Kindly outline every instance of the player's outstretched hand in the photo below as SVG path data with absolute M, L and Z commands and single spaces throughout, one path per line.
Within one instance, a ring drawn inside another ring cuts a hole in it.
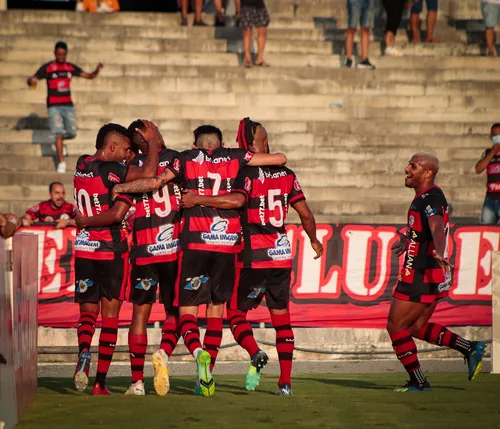
M 396 232 L 400 238 L 400 240 L 392 245 L 391 250 L 392 250 L 394 255 L 398 257 L 402 255 L 406 252 L 407 244 L 408 241 L 406 235 L 402 234 L 399 230 L 396 230 Z
M 144 131 L 138 128 L 134 130 L 142 137 L 149 147 L 153 147 L 158 146 L 158 143 L 161 136 L 157 127 L 151 122 L 147 120 L 141 119 L 145 127 Z
M 314 258 L 315 260 L 319 258 L 323 255 L 324 251 L 322 243 L 318 240 L 313 240 L 315 241 L 311 241 L 311 245 L 316 254 L 316 255 Z
M 197 193 L 192 190 L 184 190 L 182 196 L 180 203 L 181 208 L 182 208 L 186 209 L 191 208 L 197 205 Z
M 441 255 L 435 250 L 433 250 L 433 256 L 436 260 L 442 269 L 445 274 L 451 271 L 452 267 L 453 269 L 454 267 L 449 260 L 445 258 Z

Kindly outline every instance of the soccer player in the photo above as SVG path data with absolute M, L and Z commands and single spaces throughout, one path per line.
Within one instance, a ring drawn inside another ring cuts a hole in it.
M 246 319 L 246 315 L 249 310 L 258 307 L 264 296 L 271 315 L 272 322 L 276 332 L 276 345 L 279 357 L 280 371 L 277 394 L 284 396 L 291 396 L 291 375 L 294 346 L 294 335 L 291 327 L 288 307 L 292 265 L 292 254 L 284 226 L 290 204 L 296 210 L 300 217 L 302 225 L 309 237 L 317 259 L 323 254 L 323 245 L 317 240 L 315 219 L 305 200 L 305 196 L 293 171 L 285 167 L 246 167 L 240 171 L 230 194 L 210 197 L 187 192 L 183 196 L 182 207 L 188 208 L 198 205 L 210 206 L 222 209 L 233 209 L 242 207 L 243 251 L 239 254 L 235 288 L 228 310 L 228 317 L 235 340 L 248 352 L 251 359 L 250 367 L 245 379 L 245 389 L 254 391 L 260 381 L 260 371 L 267 363 L 268 357 L 258 346 L 254 338 L 252 329 Z M 269 147 L 266 129 L 261 124 L 246 118 L 240 122 L 237 141 L 240 147 L 257 154 L 269 153 Z
M 75 302 L 80 303 L 80 315 L 78 326 L 79 357 L 74 377 L 75 387 L 81 392 L 87 387 L 91 356 L 89 351 L 99 310 L 102 316 L 102 326 L 99 342 L 99 353 L 96 379 L 92 395 L 110 395 L 105 383 L 117 339 L 118 317 L 127 282 L 128 262 L 128 249 L 126 232 L 121 223 L 132 203 L 127 196 L 119 196 L 114 204 L 111 199 L 111 190 L 114 184 L 146 177 L 152 177 L 157 173 L 158 155 L 156 150 L 150 150 L 142 168 L 127 165 L 122 161 L 128 159 L 131 145 L 127 129 L 120 125 L 111 123 L 103 126 L 99 131 L 96 140 L 96 152 L 94 156 L 84 155 L 78 159 L 74 175 L 74 185 L 75 199 L 80 214 L 76 220 L 78 229 L 75 241 Z M 157 128 L 146 120 L 146 132 L 138 131 L 153 148 L 158 144 L 159 134 Z M 93 225 L 92 215 L 101 214 L 105 217 L 104 226 Z
M 49 186 L 49 200 L 41 202 L 28 210 L 22 219 L 23 226 L 28 227 L 34 222 L 42 222 L 47 223 L 56 222 L 55 229 L 63 229 L 69 226 L 75 226 L 76 208 L 74 205 L 65 200 L 65 190 L 64 185 L 60 182 L 52 182 Z
M 215 392 L 215 384 L 211 373 L 222 338 L 222 319 L 224 308 L 224 303 L 229 302 L 234 284 L 235 270 L 235 255 L 240 250 L 241 228 L 239 215 L 236 210 L 220 210 L 208 207 L 197 206 L 183 211 L 183 230 L 181 236 L 181 251 L 179 255 L 179 272 L 176 283 L 175 305 L 179 306 L 180 328 L 186 346 L 197 362 L 198 374 L 198 381 L 195 387 L 195 393 L 204 396 L 212 396 Z M 216 195 L 229 193 L 239 170 L 247 165 L 283 165 L 287 158 L 282 154 L 255 154 L 243 149 L 229 149 L 223 147 L 222 134 L 218 128 L 205 124 L 194 131 L 195 140 L 193 149 L 180 153 L 179 157 L 160 175 L 153 179 L 146 179 L 126 184 L 117 185 L 114 189 L 114 193 L 128 193 L 149 192 L 160 187 L 175 178 L 183 183 L 183 188 L 193 190 L 202 195 Z M 197 317 L 199 305 L 207 304 L 207 329 L 204 340 L 204 350 L 201 344 Z
M 392 246 L 394 254 L 400 256 L 406 252 L 403 266 L 393 296 L 388 318 L 387 327 L 396 355 L 407 371 L 410 378 L 406 385 L 395 390 L 399 392 L 415 392 L 430 391 L 430 385 L 423 373 L 418 359 L 416 345 L 412 337 L 440 346 L 448 347 L 462 353 L 468 365 L 469 380 L 474 380 L 482 369 L 482 359 L 486 343 L 467 340 L 450 331 L 445 327 L 429 321 L 439 300 L 447 296 L 451 285 L 451 265 L 446 258 L 449 227 L 448 204 L 443 192 L 434 182 L 439 170 L 439 161 L 435 156 L 425 153 L 416 153 L 410 160 L 405 170 L 405 186 L 414 189 L 416 195 L 411 204 L 408 213 L 407 234 Z
M 68 48 L 65 42 L 60 41 L 56 43 L 54 51 L 55 59 L 41 66 L 36 73 L 27 80 L 27 85 L 34 88 L 40 79 L 47 79 L 47 106 L 50 124 L 51 133 L 55 138 L 58 161 L 57 173 L 66 173 L 66 164 L 64 160 L 63 147 L 63 140 L 76 138 L 77 131 L 76 116 L 71 97 L 70 85 L 72 77 L 81 77 L 92 80 L 96 78 L 103 66 L 100 62 L 94 71 L 90 73 L 83 71 L 79 66 L 65 61 L 68 53 Z

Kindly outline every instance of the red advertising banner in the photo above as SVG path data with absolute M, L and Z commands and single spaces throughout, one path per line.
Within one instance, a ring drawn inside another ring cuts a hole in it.
M 307 236 L 300 226 L 288 225 L 288 236 L 293 249 L 294 269 L 292 281 L 290 310 L 293 324 L 297 326 L 328 327 L 362 327 L 381 328 L 385 327 L 390 300 L 403 260 L 392 255 L 390 247 L 398 238 L 395 229 L 406 230 L 403 226 L 344 224 L 319 224 L 318 236 L 326 250 L 322 258 L 314 260 Z M 450 257 L 455 266 L 450 296 L 439 304 L 433 320 L 448 325 L 491 325 L 492 252 L 500 249 L 500 228 L 492 226 L 470 226 L 454 225 L 451 229 L 448 248 Z M 73 252 L 74 229 L 56 230 L 50 226 L 30 227 L 29 231 L 39 234 L 39 324 L 46 326 L 70 327 L 76 325 L 79 309 L 73 302 L 74 285 Z M 250 320 L 270 322 L 267 308 L 262 307 L 249 313 Z M 129 324 L 131 316 L 131 304 L 124 304 L 120 317 L 121 324 Z M 151 321 L 161 321 L 164 317 L 162 306 L 158 304 L 153 309 Z

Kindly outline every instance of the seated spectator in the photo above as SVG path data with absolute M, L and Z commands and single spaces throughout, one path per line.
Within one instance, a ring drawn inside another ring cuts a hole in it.
M 346 35 L 346 40 L 345 44 L 346 50 L 346 60 L 345 67 L 350 69 L 353 65 L 353 57 L 354 37 L 358 24 L 361 28 L 361 60 L 357 68 L 371 69 L 375 69 L 375 65 L 371 64 L 368 58 L 370 31 L 373 27 L 374 21 L 374 9 L 373 0 L 347 0 L 348 16 L 348 29 Z
M 103 13 L 112 12 L 116 12 L 120 10 L 120 6 L 118 0 L 77 0 L 76 7 L 76 11 L 81 12 L 96 12 Z
M 75 226 L 76 208 L 73 204 L 69 203 L 65 200 L 65 189 L 63 184 L 59 182 L 54 182 L 49 185 L 49 190 L 50 196 L 49 200 L 40 203 L 28 210 L 22 219 L 23 226 L 27 227 L 31 226 L 33 222 L 51 223 L 56 222 L 55 228 L 58 229 L 66 228 L 68 226 Z
M 495 27 L 500 24 L 500 0 L 482 0 L 482 11 L 483 19 L 485 27 L 485 39 L 487 47 L 487 56 L 492 57 L 496 57 L 497 53 L 495 47 Z
M 493 145 L 484 151 L 480 159 L 475 166 L 475 170 L 478 175 L 487 169 L 487 190 L 482 212 L 481 217 L 481 224 L 494 225 L 499 224 L 500 216 L 500 123 L 496 123 L 491 126 L 490 137 Z
M 437 39 L 433 36 L 435 24 L 437 19 L 438 0 L 426 0 L 427 13 L 426 32 L 426 42 L 437 42 Z M 411 10 L 410 23 L 412 34 L 412 42 L 420 42 L 420 15 L 422 11 L 423 5 L 423 0 L 412 0 L 412 6 Z
M 21 224 L 20 219 L 15 215 L 11 213 L 5 214 L 0 214 L 0 236 L 6 239 L 12 237 L 19 228 Z
M 255 65 L 261 67 L 269 67 L 269 64 L 264 61 L 264 52 L 267 36 L 267 28 L 270 22 L 270 18 L 264 0 L 241 0 L 240 24 L 243 28 L 244 56 L 244 67 L 248 68 L 252 67 L 251 51 L 253 27 L 257 28 L 258 36 L 257 42 L 258 48 L 257 59 L 256 57 Z

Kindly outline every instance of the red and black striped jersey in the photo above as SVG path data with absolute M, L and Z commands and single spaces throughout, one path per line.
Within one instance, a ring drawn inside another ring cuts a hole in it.
M 233 186 L 233 192 L 239 192 L 245 195 L 247 201 L 242 214 L 243 242 L 243 250 L 239 256 L 239 262 L 246 268 L 292 268 L 292 251 L 286 233 L 284 223 L 288 214 L 289 206 L 301 201 L 305 200 L 305 196 L 293 171 L 285 167 L 247 167 L 241 170 Z
M 41 66 L 35 74 L 36 79 L 47 79 L 47 105 L 48 107 L 56 105 L 73 105 L 71 97 L 70 85 L 72 77 L 77 77 L 81 75 L 83 71 L 80 67 L 71 63 L 59 63 L 54 60 Z
M 494 156 L 489 163 L 487 167 L 487 196 L 492 199 L 500 199 L 500 156 Z M 492 149 L 488 149 L 483 153 L 483 157 L 487 156 Z
M 179 247 L 180 221 L 181 217 L 179 207 L 181 195 L 181 189 L 178 183 L 173 181 L 151 193 L 129 195 L 134 199 L 135 211 L 132 236 L 133 238 L 130 259 L 135 265 L 146 265 L 152 263 L 176 261 Z M 159 152 L 159 159 L 158 176 L 180 155 L 176 151 L 165 148 Z M 145 155 L 139 154 L 130 164 L 140 166 L 144 163 Z
M 199 195 L 212 196 L 225 194 L 231 192 L 233 183 L 241 169 L 252 159 L 254 154 L 243 149 L 232 149 L 220 147 L 213 151 L 201 149 L 194 149 L 182 152 L 169 168 L 183 184 L 182 188 L 193 190 Z M 225 210 L 202 206 L 197 206 L 183 211 L 184 224 L 181 235 L 181 246 L 183 250 L 201 250 L 228 253 L 236 253 L 240 251 L 241 239 L 241 224 L 238 210 Z
M 129 166 L 116 162 L 110 162 L 88 155 L 83 155 L 78 159 L 74 175 L 74 197 L 79 211 L 87 218 L 108 210 L 112 207 L 111 191 L 114 185 L 125 182 Z M 127 233 L 121 222 L 105 227 L 91 227 L 83 229 L 78 229 L 75 241 L 75 257 L 100 260 L 111 260 L 115 258 L 115 254 L 128 251 L 127 238 Z M 119 195 L 116 199 L 131 205 L 133 201 L 126 195 Z
M 429 224 L 429 218 L 436 216 L 442 216 L 445 230 L 445 236 L 447 241 L 449 230 L 449 210 L 447 201 L 443 192 L 438 186 L 432 186 L 414 197 L 408 212 L 407 231 L 408 244 L 403 266 L 399 278 L 399 283 L 414 284 L 431 284 L 437 287 L 443 286 L 450 284 L 452 278 L 446 278 L 441 267 L 433 256 L 434 244 L 431 230 Z
M 74 219 L 76 216 L 76 209 L 74 205 L 65 201 L 62 206 L 58 208 L 54 208 L 50 200 L 41 202 L 28 210 L 27 210 L 26 214 L 34 221 L 38 220 L 40 222 L 54 222 L 60 219 Z

